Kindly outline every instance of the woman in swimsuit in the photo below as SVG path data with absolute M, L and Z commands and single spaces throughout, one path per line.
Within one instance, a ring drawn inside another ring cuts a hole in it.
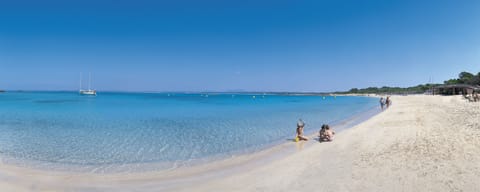
M 300 121 L 297 124 L 296 134 L 296 138 L 300 139 L 298 140 L 303 140 L 307 141 L 309 139 L 303 135 L 304 125 L 303 121 L 302 120 L 298 120 Z
M 391 101 L 390 96 L 387 96 L 386 100 L 386 104 L 387 108 L 389 108 L 391 104 Z

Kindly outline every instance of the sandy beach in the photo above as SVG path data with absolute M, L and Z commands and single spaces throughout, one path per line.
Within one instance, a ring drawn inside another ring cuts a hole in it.
M 387 110 L 350 129 L 343 131 L 331 143 L 319 143 L 314 140 L 308 141 L 306 147 L 299 147 L 302 143 L 289 142 L 277 147 L 251 155 L 242 156 L 194 167 L 158 172 L 119 174 L 99 174 L 54 172 L 17 167 L 0 163 L 0 191 L 7 191 L 301 191 L 480 191 L 480 102 L 470 103 L 458 96 L 433 96 L 415 95 L 413 96 L 392 96 L 393 105 Z M 289 151 L 288 154 L 277 155 L 279 151 Z

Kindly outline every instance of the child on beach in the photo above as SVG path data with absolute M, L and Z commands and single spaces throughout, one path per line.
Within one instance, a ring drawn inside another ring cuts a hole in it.
M 303 140 L 307 141 L 309 139 L 303 135 L 304 123 L 301 119 L 297 122 L 297 124 L 296 135 L 295 140 Z
M 333 141 L 333 135 L 336 133 L 331 129 L 330 129 L 329 125 L 324 124 L 323 126 L 322 124 L 321 130 L 319 132 L 319 141 L 322 142 L 326 142 Z

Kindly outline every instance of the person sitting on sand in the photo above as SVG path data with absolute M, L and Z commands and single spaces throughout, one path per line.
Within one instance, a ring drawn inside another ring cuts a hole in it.
M 297 124 L 296 134 L 296 138 L 298 138 L 298 140 L 305 140 L 305 141 L 309 139 L 303 135 L 304 126 L 304 122 L 300 119 Z
M 321 130 L 319 132 L 319 138 L 320 142 L 326 142 L 333 141 L 333 135 L 336 133 L 331 129 L 330 129 L 329 125 L 324 124 L 323 126 L 322 124 Z

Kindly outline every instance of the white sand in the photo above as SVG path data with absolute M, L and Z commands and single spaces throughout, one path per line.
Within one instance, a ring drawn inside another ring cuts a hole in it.
M 95 174 L 61 173 L 27 169 L 0 164 L 0 191 L 90 191 L 94 190 L 103 191 L 477 191 L 480 191 L 480 103 L 469 103 L 459 97 L 425 96 L 397 96 L 392 98 L 394 105 L 389 109 L 356 126 L 337 135 L 335 141 L 330 143 L 314 143 L 317 141 L 309 141 L 313 146 L 272 159 L 265 158 L 272 150 L 191 168 L 170 171 L 146 173 L 101 175 Z M 296 148 L 303 143 L 288 143 L 273 150 L 287 147 Z

